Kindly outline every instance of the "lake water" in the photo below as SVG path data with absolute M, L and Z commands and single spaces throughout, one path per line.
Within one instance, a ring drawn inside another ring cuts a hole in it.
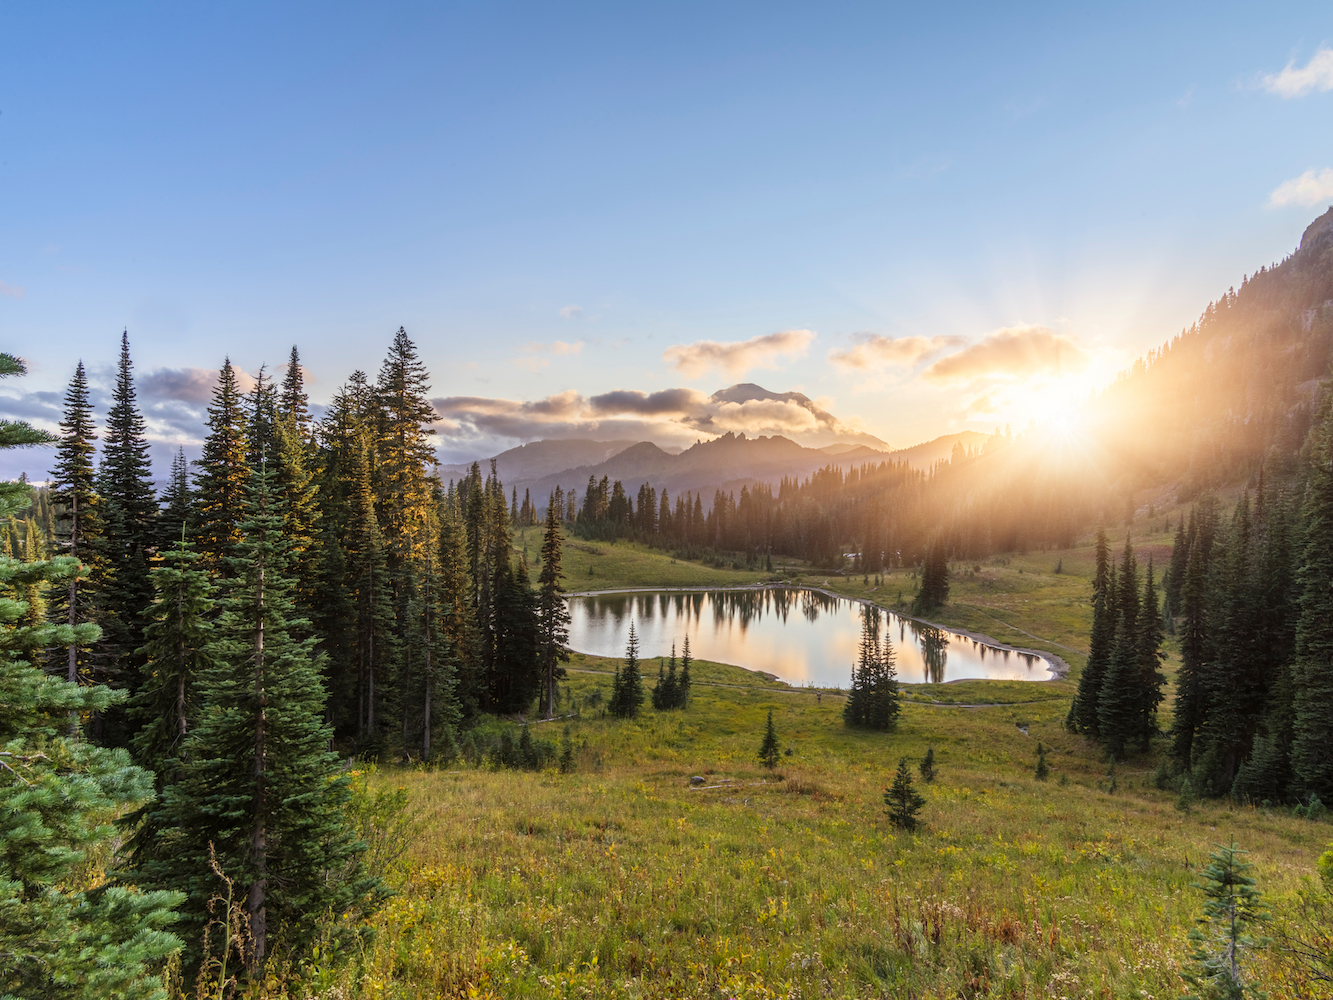
M 569 598 L 571 621 L 569 646 L 577 652 L 623 658 L 631 620 L 635 625 L 642 660 L 669 655 L 673 642 L 679 652 L 688 634 L 693 657 L 770 673 L 793 685 L 848 686 L 861 634 L 863 604 L 798 587 L 696 592 L 625 593 Z M 894 646 L 898 679 L 907 683 L 941 682 L 972 678 L 1043 681 L 1051 677 L 1045 658 L 989 645 L 878 610 Z M 644 676 L 655 676 L 655 667 L 647 665 Z

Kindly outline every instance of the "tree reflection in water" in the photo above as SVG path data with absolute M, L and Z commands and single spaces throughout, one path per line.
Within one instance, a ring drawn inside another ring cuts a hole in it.
M 846 686 L 846 664 L 855 658 L 860 634 L 861 604 L 818 591 L 796 588 L 769 588 L 722 591 L 655 592 L 610 594 L 571 599 L 570 646 L 577 651 L 612 657 L 622 656 L 629 623 L 635 620 L 643 658 L 667 656 L 673 643 L 679 648 L 688 634 L 696 658 L 734 664 L 772 673 L 793 683 L 837 687 Z M 890 626 L 899 625 L 898 672 L 901 683 L 938 683 L 967 678 L 1048 679 L 1047 663 L 1041 657 L 995 646 L 878 609 Z

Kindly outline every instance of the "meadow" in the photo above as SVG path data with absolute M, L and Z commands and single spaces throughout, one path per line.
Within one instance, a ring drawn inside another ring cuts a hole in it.
M 621 721 L 603 714 L 614 661 L 575 654 L 561 695 L 569 718 L 530 725 L 533 735 L 576 747 L 574 773 L 508 771 L 482 766 L 371 770 L 362 777 L 369 794 L 403 790 L 407 804 L 402 855 L 384 870 L 398 893 L 374 920 L 374 934 L 351 955 L 324 953 L 305 967 L 315 995 L 330 997 L 661 997 L 1165 998 L 1182 995 L 1188 931 L 1201 910 L 1196 872 L 1214 845 L 1234 838 L 1246 851 L 1281 927 L 1333 832 L 1329 823 L 1227 802 L 1180 803 L 1174 791 L 1156 787 L 1154 752 L 1110 768 L 1094 747 L 1061 725 L 1081 660 L 1091 559 L 1087 547 L 955 569 L 955 602 L 943 610 L 940 621 L 1009 638 L 996 621 L 1025 632 L 1024 645 L 1047 643 L 1074 666 L 1070 680 L 1037 683 L 971 681 L 905 688 L 902 718 L 891 734 L 852 731 L 842 726 L 840 693 L 790 687 L 737 667 L 700 661 L 690 708 Z M 634 586 L 671 565 L 679 583 L 741 582 L 746 573 L 705 569 L 621 542 L 595 558 L 599 583 Z M 932 748 L 939 776 L 917 785 L 926 797 L 922 828 L 908 834 L 887 824 L 882 795 L 901 756 L 916 766 Z M 1280 948 L 1268 946 L 1249 957 L 1247 971 L 1276 1000 L 1311 996 Z M 784 751 L 777 770 L 762 768 L 756 754 L 770 710 Z M 804 581 L 856 597 L 869 587 L 862 580 L 810 575 Z M 909 590 L 911 574 L 890 574 L 878 594 Z M 1048 748 L 1051 775 L 1034 778 L 1038 741 Z

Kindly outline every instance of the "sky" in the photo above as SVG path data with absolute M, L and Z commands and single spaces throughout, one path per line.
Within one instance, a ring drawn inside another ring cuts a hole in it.
M 1294 250 L 1305 226 L 1333 202 L 1333 12 L 1328 3 L 1043 5 L 244 3 L 221 4 L 7 4 L 0 40 L 0 348 L 27 358 L 31 373 L 0 388 L 0 414 L 54 427 L 76 361 L 87 364 L 101 406 L 125 330 L 157 459 L 179 445 L 196 454 L 213 374 L 228 358 L 245 372 L 279 371 L 295 343 L 319 405 L 357 368 L 375 375 L 396 329 L 405 328 L 431 372 L 441 459 L 484 457 L 527 440 L 577 436 L 689 445 L 708 428 L 797 437 L 820 430 L 810 408 L 779 400 L 716 402 L 709 395 L 738 381 L 806 395 L 843 430 L 902 447 L 955 431 L 1050 419 L 1196 319 L 1211 299 Z M 13 467 L 42 479 L 50 452 L 30 451 Z

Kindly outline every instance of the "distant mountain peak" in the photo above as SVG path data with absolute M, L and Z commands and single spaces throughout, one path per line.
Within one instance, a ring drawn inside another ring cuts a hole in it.
M 849 428 L 834 416 L 821 408 L 802 392 L 774 392 L 754 383 L 738 383 L 716 392 L 708 398 L 713 404 L 731 404 L 742 406 L 748 403 L 774 403 L 793 404 L 805 410 L 813 416 L 818 427 L 814 430 L 793 428 L 782 435 L 789 433 L 803 445 L 817 448 L 830 445 L 864 446 L 883 451 L 889 447 L 883 440 L 865 432 Z M 695 424 L 702 430 L 716 434 L 722 431 L 711 417 Z

